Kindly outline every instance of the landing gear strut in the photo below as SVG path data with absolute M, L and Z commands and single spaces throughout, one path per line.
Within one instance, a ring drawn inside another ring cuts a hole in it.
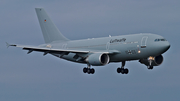
M 86 69 L 86 67 L 82 69 L 84 70 L 83 71 L 84 73 L 93 74 L 95 73 L 95 71 L 92 67 L 91 69 L 89 63 Z
M 149 69 L 153 69 L 152 63 L 152 59 L 149 59 L 149 66 L 146 67 Z
M 129 70 L 127 69 L 128 68 L 124 69 L 125 64 L 125 60 L 124 62 L 123 60 L 121 68 L 117 68 L 117 73 L 128 74 Z

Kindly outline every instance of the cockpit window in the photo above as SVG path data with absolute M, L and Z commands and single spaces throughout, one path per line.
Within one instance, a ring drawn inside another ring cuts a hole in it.
M 155 39 L 155 42 L 160 41 L 168 41 L 165 39 Z

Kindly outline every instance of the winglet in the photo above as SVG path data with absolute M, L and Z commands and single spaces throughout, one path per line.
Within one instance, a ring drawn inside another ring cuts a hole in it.
M 10 44 L 6 42 L 7 49 L 9 46 L 15 46 L 16 47 L 18 45 Z

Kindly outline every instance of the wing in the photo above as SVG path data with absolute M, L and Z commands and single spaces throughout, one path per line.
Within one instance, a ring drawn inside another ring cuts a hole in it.
M 67 49 L 63 49 L 57 48 L 59 49 L 48 47 L 44 47 L 30 46 L 18 45 L 5 43 L 7 44 L 7 47 L 12 46 L 22 48 L 24 50 L 29 50 L 27 54 L 28 54 L 34 51 L 43 52 L 44 52 L 44 55 L 49 54 L 47 53 L 56 54 L 66 55 L 70 53 L 82 54 L 95 53 L 102 53 L 111 54 L 115 54 L 120 53 L 120 51 L 114 50 L 108 50 L 110 51 L 102 50 L 97 50 L 83 49 L 84 50 L 80 49 L 74 49 L 76 50 Z

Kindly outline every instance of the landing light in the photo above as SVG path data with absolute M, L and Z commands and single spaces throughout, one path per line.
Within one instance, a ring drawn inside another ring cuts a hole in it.
M 138 49 L 138 53 L 141 53 L 140 49 L 139 51 Z
M 150 60 L 154 60 L 154 57 L 151 56 L 147 59 Z

